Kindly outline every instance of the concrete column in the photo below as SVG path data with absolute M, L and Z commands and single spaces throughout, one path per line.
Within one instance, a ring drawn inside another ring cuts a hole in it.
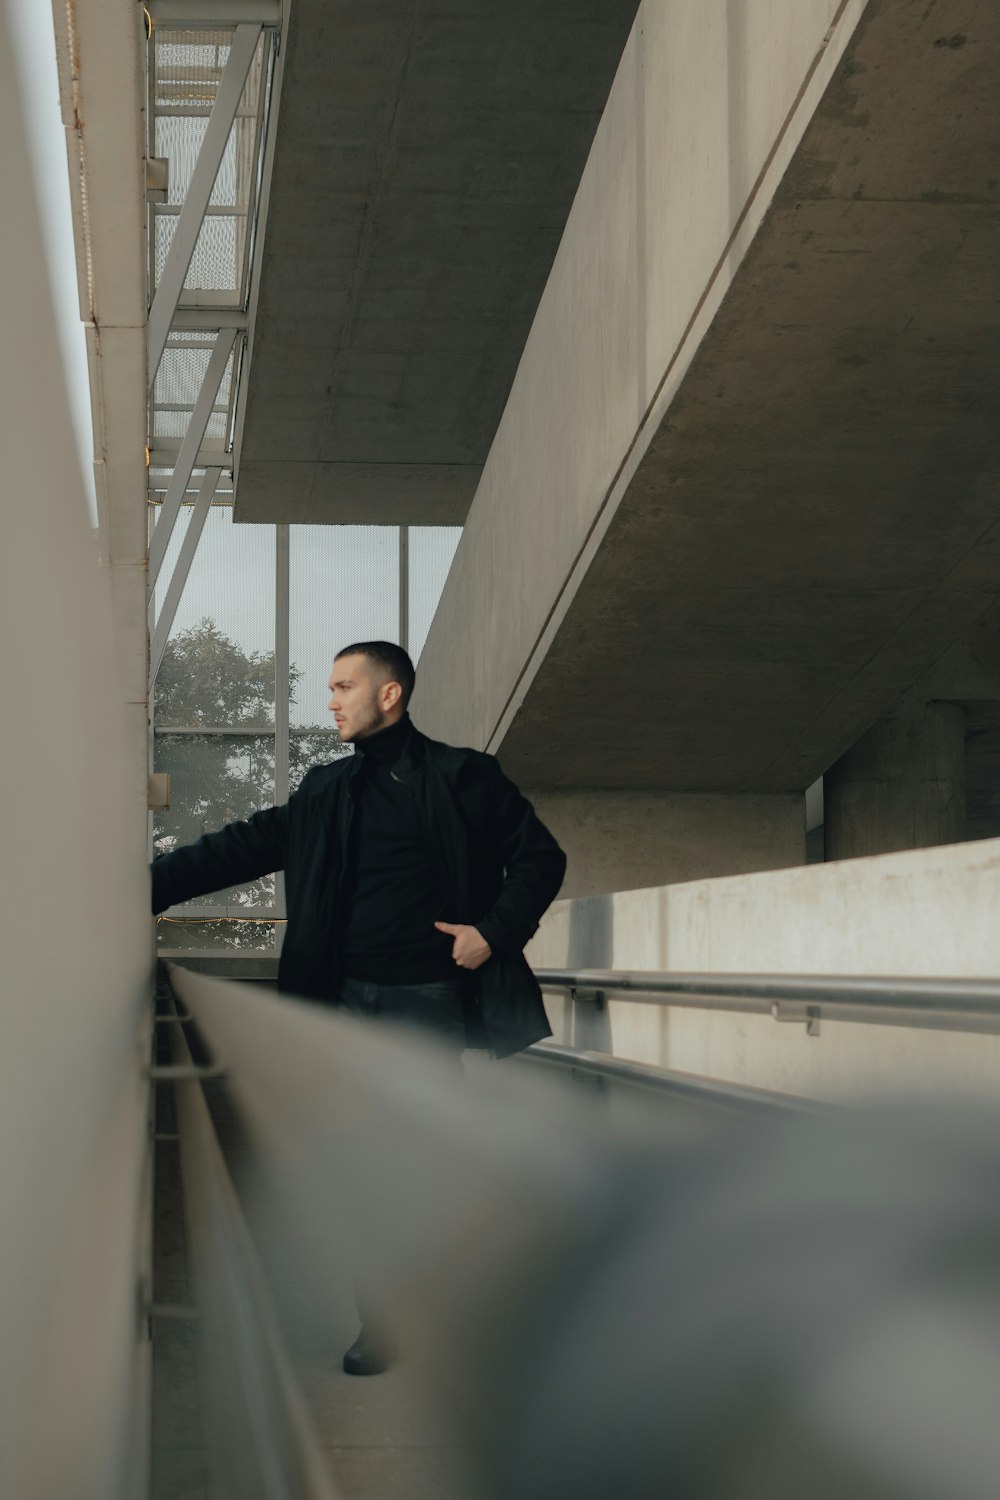
M 934 701 L 903 714 L 879 720 L 829 771 L 825 778 L 826 820 L 826 858 L 832 860 L 872 855 L 963 841 L 965 834 L 965 713 L 958 705 Z

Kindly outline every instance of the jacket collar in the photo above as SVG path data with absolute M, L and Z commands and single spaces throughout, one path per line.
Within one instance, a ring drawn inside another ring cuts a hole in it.
M 410 781 L 419 778 L 427 769 L 430 762 L 446 781 L 453 782 L 458 776 L 468 753 L 429 738 L 408 721 L 408 731 L 401 756 L 393 766 L 393 773 L 399 780 Z M 329 786 L 350 784 L 362 768 L 364 761 L 363 755 L 356 753 L 338 759 L 312 773 L 305 784 L 310 791 L 321 796 Z

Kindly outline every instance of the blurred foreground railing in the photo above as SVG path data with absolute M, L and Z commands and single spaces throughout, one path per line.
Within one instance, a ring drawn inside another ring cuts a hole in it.
M 151 1317 L 185 1314 L 202 1325 L 202 1350 L 207 1351 L 212 1420 L 210 1425 L 213 1454 L 222 1474 L 225 1494 L 245 1500 L 337 1500 L 321 1446 L 287 1354 L 256 1251 L 219 1142 L 202 1084 L 227 1076 L 224 1063 L 210 1054 L 200 1063 L 192 1055 L 188 1031 L 194 1024 L 190 1012 L 180 1010 L 167 986 L 161 984 L 159 1024 L 170 1026 L 171 1065 L 150 1068 L 153 1082 L 174 1086 L 187 1235 L 198 1301 L 191 1309 L 151 1306 Z M 208 1053 L 199 1037 L 199 1052 Z
M 358 1266 L 399 1318 L 402 1347 L 460 1438 L 469 1476 L 463 1500 L 601 1500 L 689 1492 L 691 1475 L 719 1474 L 719 1500 L 744 1495 L 747 1471 L 765 1476 L 772 1500 L 796 1500 L 834 1472 L 834 1493 L 985 1500 L 994 1493 L 1000 1438 L 990 1404 L 1000 1360 L 988 1330 L 997 1295 L 997 1242 L 995 1111 L 836 1109 L 646 1067 L 580 1047 L 540 1043 L 519 1066 L 491 1066 L 466 1075 L 429 1043 L 270 995 L 262 984 L 234 986 L 175 967 L 171 980 L 193 1023 L 191 1058 L 176 1024 L 175 1088 L 203 1331 L 215 1395 L 227 1403 L 221 1469 L 234 1497 L 314 1497 L 330 1493 L 269 1313 L 269 1289 L 293 1296 L 313 1327 L 331 1326 L 337 1287 Z M 609 994 L 767 1012 L 775 1002 L 863 1012 L 867 1019 L 987 1027 L 1000 1015 L 1000 988 L 992 983 L 630 974 L 542 971 L 543 984 L 575 993 L 574 1013 L 598 1030 Z M 542 1066 L 748 1115 L 699 1129 L 662 1130 L 654 1111 L 626 1108 L 618 1131 L 613 1110 L 587 1108 L 584 1091 L 545 1087 L 528 1074 Z M 265 1288 L 223 1167 L 211 1117 L 223 1086 L 194 1069 L 220 1070 L 259 1169 L 243 1201 L 270 1277 Z M 802 1467 L 784 1463 L 790 1447 L 804 1455 Z
M 199 1025 L 205 1000 L 198 975 L 170 966 L 173 983 L 160 982 L 157 1022 L 170 1038 L 170 1060 L 150 1067 L 151 1080 L 174 1090 L 187 1236 L 197 1300 L 191 1307 L 153 1303 L 150 1319 L 185 1317 L 199 1323 L 209 1398 L 206 1429 L 226 1493 L 244 1500 L 278 1496 L 293 1500 L 332 1500 L 336 1493 L 313 1422 L 290 1362 L 249 1226 L 229 1172 L 205 1089 L 230 1078 L 239 1087 L 226 1039 Z M 824 1112 L 826 1107 L 806 1100 L 645 1065 L 547 1041 L 536 1045 L 525 1055 L 528 1062 L 585 1086 L 585 1092 L 609 1088 L 646 1093 L 663 1105 L 682 1104 L 702 1111 L 757 1116 L 793 1111 Z M 272 975 L 258 964 L 239 966 L 241 977 L 269 983 Z M 275 1060 L 281 1088 L 293 1087 L 285 1069 Z

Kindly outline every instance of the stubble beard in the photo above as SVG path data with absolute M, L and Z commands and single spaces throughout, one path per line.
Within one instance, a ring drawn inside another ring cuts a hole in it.
M 347 740 L 348 743 L 355 743 L 378 732 L 388 724 L 388 719 L 380 709 L 376 702 L 372 702 L 368 712 Z

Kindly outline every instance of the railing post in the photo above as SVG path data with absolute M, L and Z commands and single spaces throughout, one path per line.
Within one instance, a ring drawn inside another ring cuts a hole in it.
M 613 1049 L 610 1022 L 604 991 L 580 992 L 571 987 L 569 994 L 573 1005 L 572 1044 L 576 1049 L 600 1052 L 611 1055 Z

